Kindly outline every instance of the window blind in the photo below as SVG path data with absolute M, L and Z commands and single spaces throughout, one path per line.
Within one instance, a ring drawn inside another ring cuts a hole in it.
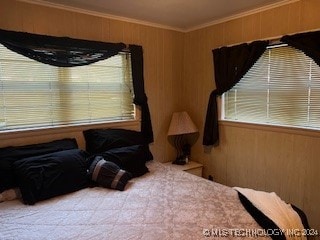
M 320 128 L 320 68 L 315 62 L 301 51 L 286 45 L 282 45 L 268 48 L 261 57 L 240 81 L 229 91 L 223 95 L 224 116 L 222 118 L 228 120 L 245 122 L 287 126 L 313 128 Z
M 48 127 L 55 126 L 92 123 L 134 119 L 134 113 L 131 66 L 131 59 L 129 53 L 121 53 L 108 59 L 84 66 L 76 67 L 56 67 L 41 63 L 35 61 L 15 53 L 0 45 L 0 130 Z

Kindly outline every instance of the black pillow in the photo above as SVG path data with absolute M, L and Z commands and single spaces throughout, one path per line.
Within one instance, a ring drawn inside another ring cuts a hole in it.
M 78 148 L 77 144 L 76 139 L 63 139 L 57 140 L 51 142 L 21 146 L 9 146 L 11 147 L 0 148 L 0 193 L 7 189 L 13 188 L 17 186 L 16 182 L 13 175 L 12 166 L 13 162 L 17 161 L 17 160 L 29 157 L 65 150 Z
M 106 161 L 109 161 L 114 163 L 118 165 L 120 168 L 125 170 L 131 173 L 133 177 L 138 177 L 143 175 L 148 172 L 148 169 L 145 164 L 147 160 L 148 161 L 153 159 L 153 157 L 150 151 L 149 150 L 148 146 L 144 145 L 135 145 L 131 146 L 111 149 L 102 153 L 98 154 L 99 155 L 103 157 Z
M 89 165 L 87 159 L 88 155 L 85 151 L 78 149 L 73 149 L 31 157 L 16 161 L 13 163 L 14 173 L 18 182 L 18 186 L 20 189 L 24 203 L 31 205 L 41 200 L 48 199 L 52 197 L 79 190 L 88 186 L 87 170 Z
M 115 129 L 109 128 L 111 129 L 93 129 L 87 130 L 83 132 L 86 142 L 86 149 L 89 153 L 94 154 L 103 152 L 114 148 L 125 147 L 127 146 L 148 144 L 141 132 L 131 130 L 121 129 Z
M 116 189 L 122 191 L 123 191 L 125 187 L 128 182 L 132 177 L 132 174 L 124 170 L 120 169 L 120 167 L 114 163 L 109 161 L 104 160 L 104 158 L 100 156 L 96 156 L 89 169 L 90 178 L 101 186 L 107 188 Z

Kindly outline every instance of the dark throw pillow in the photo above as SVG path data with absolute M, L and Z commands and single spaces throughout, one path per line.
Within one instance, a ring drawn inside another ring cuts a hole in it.
M 86 144 L 86 149 L 89 153 L 94 154 L 99 153 L 115 148 L 130 146 L 135 145 L 147 145 L 147 143 L 141 132 L 131 130 L 121 129 L 115 129 L 109 128 L 111 129 L 93 129 L 87 130 L 83 132 L 85 138 Z
M 31 157 L 16 161 L 13 164 L 14 173 L 19 185 L 24 203 L 31 205 L 39 201 L 51 198 L 60 195 L 79 190 L 88 186 L 87 170 L 89 165 L 87 159 L 88 155 L 85 151 L 78 149 L 73 149 Z
M 122 191 L 124 190 L 126 185 L 128 182 L 132 177 L 131 173 L 128 172 L 124 170 L 120 169 L 120 167 L 114 163 L 109 161 L 106 161 L 103 157 L 99 156 L 96 156 L 90 167 L 89 172 L 91 179 L 95 182 L 100 186 L 107 188 L 114 189 Z
M 55 152 L 65 150 L 78 148 L 77 144 L 76 139 L 63 139 L 57 140 L 51 142 L 21 146 L 13 146 L 2 148 L 0 150 L 0 193 L 8 189 L 16 187 L 17 185 L 13 175 L 12 166 L 13 162 L 25 158 Z
M 125 170 L 131 173 L 133 177 L 138 177 L 143 175 L 148 172 L 148 168 L 146 166 L 146 161 L 152 160 L 154 158 L 149 150 L 148 146 L 144 145 L 133 145 L 133 146 L 111 149 L 102 153 L 98 154 L 98 155 L 102 156 L 106 161 L 114 162 L 113 163 L 117 164 L 120 168 Z

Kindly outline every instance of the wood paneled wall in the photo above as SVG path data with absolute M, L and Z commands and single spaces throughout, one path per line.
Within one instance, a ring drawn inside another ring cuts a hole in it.
M 306 212 L 313 227 L 320 229 L 320 182 L 318 178 L 320 169 L 320 133 L 305 131 L 292 131 L 282 128 L 268 128 L 250 125 L 221 123 L 220 128 L 220 145 L 212 149 L 209 153 L 202 145 L 203 128 L 209 94 L 214 89 L 213 64 L 212 50 L 219 47 L 262 39 L 272 39 L 283 35 L 312 30 L 320 29 L 320 0 L 303 0 L 272 9 L 242 17 L 198 30 L 186 33 L 185 38 L 183 88 L 183 93 L 182 97 L 185 109 L 189 112 L 201 132 L 199 140 L 192 149 L 192 155 L 194 159 L 204 163 L 204 176 L 213 175 L 215 181 L 231 186 L 239 186 L 275 192 L 285 200 L 294 203 Z
M 175 155 L 174 148 L 168 143 L 166 135 L 171 117 L 172 113 L 178 110 L 178 101 L 176 89 L 178 89 L 182 74 L 183 60 L 183 33 L 127 22 L 109 19 L 102 17 L 90 15 L 53 8 L 41 6 L 13 0 L 0 0 L 0 28 L 8 30 L 21 31 L 47 35 L 60 36 L 66 36 L 76 38 L 109 42 L 123 42 L 126 44 L 137 44 L 143 46 L 144 54 L 144 68 L 145 86 L 152 118 L 155 141 L 151 146 L 151 150 L 158 160 L 163 162 L 172 160 Z M 46 135 L 45 131 L 42 135 Z

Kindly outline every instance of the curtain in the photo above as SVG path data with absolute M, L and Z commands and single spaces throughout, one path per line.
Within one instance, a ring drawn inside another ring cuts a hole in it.
M 103 60 L 115 55 L 126 47 L 126 45 L 122 43 L 109 43 L 76 39 L 65 37 L 57 37 L 33 34 L 29 33 L 0 30 L 0 43 L 9 49 L 15 52 L 37 61 L 59 67 L 69 67 L 87 65 L 98 61 Z
M 315 31 L 317 32 L 310 32 L 297 34 L 289 36 L 290 35 L 283 36 L 281 39 L 282 42 L 286 43 L 291 46 L 302 51 L 308 56 L 311 58 L 320 66 L 320 31 Z
M 246 43 L 230 47 L 223 47 L 218 49 L 214 49 L 213 51 L 215 79 L 216 88 L 210 95 L 207 111 L 203 139 L 203 145 L 214 145 L 218 144 L 219 137 L 218 126 L 218 115 L 216 98 L 232 88 L 235 84 L 239 82 L 240 80 L 261 56 L 268 45 L 268 41 L 256 41 L 249 44 Z
M 134 96 L 135 94 L 134 100 L 134 104 L 141 106 L 141 131 L 144 136 L 149 143 L 153 142 L 153 133 L 151 121 L 150 113 L 148 105 L 148 100 L 145 92 L 144 83 L 144 79 L 143 56 L 143 51 L 141 46 L 135 45 L 129 45 L 129 47 L 131 54 L 132 76 L 133 80 Z
M 86 65 L 102 60 L 106 59 L 117 54 L 127 46 L 123 43 L 109 43 L 76 39 L 65 37 L 57 37 L 33 34 L 29 33 L 9 31 L 0 29 L 0 43 L 7 47 L 9 49 L 37 61 L 59 67 L 70 67 Z M 149 143 L 153 142 L 153 134 L 149 108 L 148 105 L 144 87 L 143 66 L 143 53 L 142 46 L 130 45 L 133 84 L 134 90 L 134 103 L 141 106 L 142 116 L 141 131 Z

